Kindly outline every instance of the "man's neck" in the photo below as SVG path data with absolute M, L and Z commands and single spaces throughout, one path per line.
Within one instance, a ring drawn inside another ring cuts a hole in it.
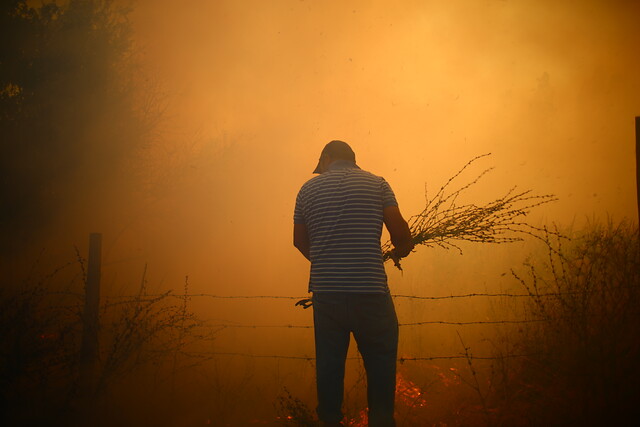
M 355 162 L 349 160 L 343 159 L 339 159 L 334 161 L 329 165 L 327 169 L 328 171 L 333 170 L 349 168 L 359 168 L 356 164 Z

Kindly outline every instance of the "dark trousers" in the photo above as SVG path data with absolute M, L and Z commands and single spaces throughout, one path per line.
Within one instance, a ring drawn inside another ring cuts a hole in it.
M 318 403 L 317 412 L 320 420 L 327 422 L 338 422 L 344 417 L 341 408 L 343 400 L 345 364 L 351 333 L 353 334 L 364 363 L 367 377 L 367 391 L 370 426 L 394 426 L 394 409 L 398 331 L 398 324 L 393 302 L 390 294 L 366 294 L 329 292 L 313 294 L 314 323 L 316 354 L 316 370 Z

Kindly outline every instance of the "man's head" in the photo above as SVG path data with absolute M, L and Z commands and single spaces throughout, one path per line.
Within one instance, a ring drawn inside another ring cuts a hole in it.
M 355 163 L 355 154 L 349 145 L 345 142 L 338 140 L 334 140 L 330 142 L 323 148 L 318 164 L 313 172 L 315 174 L 319 174 L 325 172 L 330 164 L 334 161 L 339 160 L 347 160 Z

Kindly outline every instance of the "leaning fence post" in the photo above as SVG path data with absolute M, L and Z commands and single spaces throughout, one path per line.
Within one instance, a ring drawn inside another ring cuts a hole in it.
M 636 116 L 636 201 L 638 204 L 638 223 L 640 226 L 640 116 Z
M 100 286 L 101 266 L 101 250 L 102 234 L 98 233 L 91 233 L 89 240 L 89 251 L 87 273 L 85 285 L 85 303 L 83 317 L 83 331 L 81 352 L 80 356 L 81 372 L 83 387 L 87 391 L 93 388 L 94 382 L 95 369 L 97 364 L 99 345 L 98 335 L 99 323 Z

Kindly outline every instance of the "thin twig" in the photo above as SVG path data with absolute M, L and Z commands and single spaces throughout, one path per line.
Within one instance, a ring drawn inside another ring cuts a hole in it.
M 502 196 L 482 206 L 472 204 L 458 205 L 457 201 L 459 196 L 475 184 L 494 168 L 487 168 L 474 179 L 449 193 L 449 187 L 466 169 L 479 159 L 490 155 L 490 153 L 474 157 L 441 187 L 433 198 L 427 198 L 426 206 L 422 212 L 410 218 L 408 222 L 414 245 L 437 246 L 447 249 L 455 248 L 462 254 L 462 249 L 455 243 L 461 241 L 484 243 L 509 243 L 523 240 L 522 234 L 536 236 L 540 230 L 521 220 L 534 208 L 558 199 L 553 195 L 533 195 L 530 190 L 518 191 L 513 187 Z M 382 246 L 384 260 L 392 259 L 396 267 L 401 269 L 399 259 L 393 259 L 392 253 L 393 244 L 389 241 Z

